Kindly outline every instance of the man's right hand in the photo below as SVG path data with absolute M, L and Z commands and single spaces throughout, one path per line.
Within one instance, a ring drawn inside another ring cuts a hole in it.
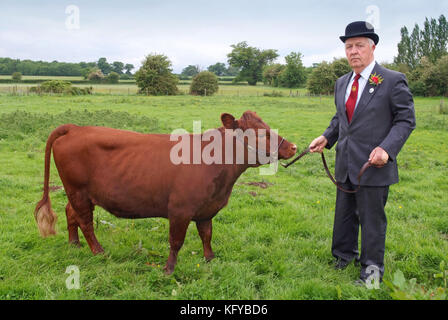
M 309 146 L 311 154 L 317 152 L 322 153 L 323 149 L 324 149 L 328 142 L 328 140 L 323 136 L 319 136 L 319 137 L 313 140 Z

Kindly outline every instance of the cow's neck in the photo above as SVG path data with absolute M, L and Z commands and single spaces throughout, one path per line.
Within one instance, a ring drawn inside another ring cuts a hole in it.
M 242 174 L 247 168 L 252 167 L 257 167 L 261 165 L 257 161 L 257 155 L 251 155 L 255 157 L 255 163 L 249 163 L 249 155 L 250 151 L 248 149 L 244 144 L 242 140 L 237 139 L 233 134 L 226 134 L 224 127 L 216 129 L 220 132 L 222 139 L 223 143 L 222 147 L 223 163 L 225 162 L 226 154 L 226 143 L 229 143 L 227 139 L 231 139 L 232 159 L 231 164 L 228 165 L 233 167 L 235 172 L 238 176 Z M 244 162 L 240 164 L 237 160 L 238 152 L 238 148 L 243 149 L 244 157 Z

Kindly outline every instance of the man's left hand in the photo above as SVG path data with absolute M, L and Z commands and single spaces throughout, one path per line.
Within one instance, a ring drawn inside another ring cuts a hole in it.
M 386 165 L 389 159 L 389 155 L 388 154 L 385 150 L 380 147 L 376 147 L 371 153 L 369 157 L 369 160 L 370 164 L 378 168 L 380 168 Z

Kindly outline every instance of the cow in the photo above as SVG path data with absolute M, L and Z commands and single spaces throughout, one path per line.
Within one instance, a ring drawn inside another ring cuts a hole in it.
M 144 134 L 130 131 L 94 126 L 79 126 L 72 124 L 61 125 L 51 132 L 46 144 L 43 197 L 36 205 L 34 214 L 41 236 L 45 237 L 56 234 L 55 227 L 57 216 L 52 210 L 49 195 L 50 157 L 53 150 L 53 158 L 68 199 L 65 210 L 66 214 L 69 243 L 80 246 L 78 228 L 80 228 L 93 254 L 99 254 L 104 252 L 94 233 L 93 216 L 94 207 L 98 205 L 117 217 L 132 219 L 154 217 L 161 217 L 169 219 L 169 235 L 170 253 L 163 271 L 169 275 L 174 271 L 178 253 L 183 244 L 189 222 L 194 221 L 203 244 L 204 256 L 207 262 L 215 257 L 211 247 L 212 227 L 212 219 L 228 202 L 233 186 L 238 178 L 247 168 L 260 166 L 259 156 L 260 150 L 255 147 L 264 139 L 266 148 L 262 151 L 279 159 L 288 159 L 296 153 L 296 146 L 275 133 L 255 112 L 245 111 L 239 120 L 227 112 L 221 115 L 222 127 L 210 130 L 217 136 L 232 142 L 233 151 L 240 147 L 244 152 L 244 161 L 236 161 L 237 152 L 233 152 L 233 160 L 230 164 L 226 162 L 206 164 L 182 163 L 174 164 L 170 157 L 171 151 L 178 141 L 173 140 L 169 134 Z M 256 145 L 247 138 L 240 139 L 228 133 L 239 130 L 244 132 L 250 128 L 258 133 L 264 130 L 265 134 L 256 136 Z M 254 152 L 257 158 L 253 164 L 246 160 Z M 203 150 L 212 140 L 199 142 Z M 277 144 L 277 150 L 270 150 L 271 140 Z M 194 140 L 198 134 L 187 134 L 188 139 Z

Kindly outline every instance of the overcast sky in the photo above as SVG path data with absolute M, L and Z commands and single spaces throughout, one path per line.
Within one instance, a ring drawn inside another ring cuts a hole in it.
M 189 64 L 199 65 L 204 69 L 217 62 L 226 62 L 232 45 L 245 40 L 249 45 L 264 49 L 277 49 L 280 56 L 277 61 L 284 64 L 284 57 L 292 51 L 302 52 L 305 65 L 344 56 L 343 44 L 339 39 L 348 23 L 358 20 L 367 20 L 373 23 L 381 39 L 375 54 L 377 62 L 392 61 L 396 54 L 402 25 L 412 29 L 415 23 L 422 25 L 426 17 L 437 18 L 442 14 L 448 17 L 448 0 L 347 1 L 313 0 L 260 0 L 256 1 L 242 0 L 196 0 L 98 1 L 76 0 L 66 1 L 30 0 L 12 1 L 0 0 L 0 57 L 50 61 L 54 60 L 67 62 L 96 61 L 101 57 L 106 57 L 109 62 L 118 61 L 139 66 L 148 53 L 161 53 L 167 55 L 172 62 L 174 71 L 179 72 Z

